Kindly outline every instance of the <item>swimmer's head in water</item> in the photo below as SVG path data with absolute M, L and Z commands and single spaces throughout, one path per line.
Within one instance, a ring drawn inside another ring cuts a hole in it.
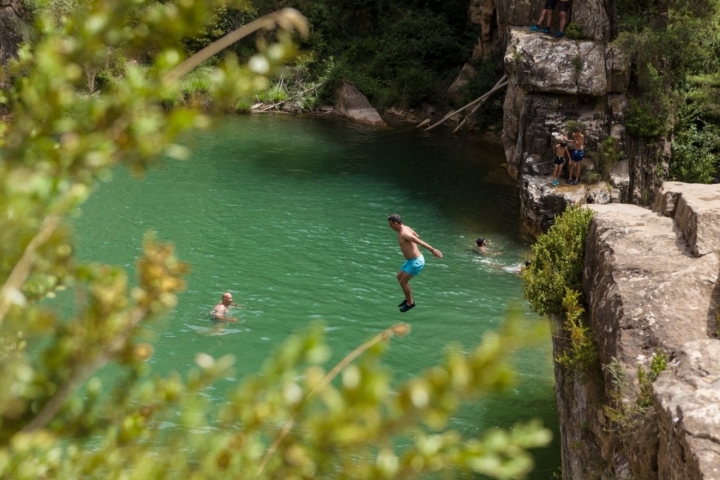
M 476 242 L 477 246 L 481 247 L 486 245 L 486 241 L 484 238 L 480 237 L 476 239 Z
M 398 214 L 394 213 L 388 217 L 388 221 L 397 224 L 402 224 L 403 222 L 401 218 Z

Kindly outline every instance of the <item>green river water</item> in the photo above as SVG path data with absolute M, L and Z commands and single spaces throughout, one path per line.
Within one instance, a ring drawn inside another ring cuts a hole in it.
M 536 318 L 523 300 L 520 279 L 513 273 L 530 247 L 520 238 L 517 191 L 500 166 L 503 161 L 502 148 L 473 137 L 456 138 L 441 132 L 422 132 L 404 127 L 381 129 L 355 125 L 332 119 L 256 115 L 221 119 L 213 130 L 182 140 L 194 152 L 188 161 L 167 160 L 138 181 L 124 169 L 115 169 L 111 180 L 101 185 L 74 222 L 80 258 L 125 266 L 132 272 L 146 230 L 155 230 L 162 241 L 172 240 L 180 258 L 192 264 L 187 290 L 179 296 L 178 308 L 154 326 L 155 355 L 151 361 L 154 373 L 188 372 L 198 351 L 217 357 L 230 353 L 236 355 L 236 376 L 258 371 L 262 362 L 279 343 L 315 320 L 323 320 L 335 361 L 379 331 L 401 320 L 412 324 L 412 334 L 394 341 L 384 359 L 399 382 L 438 362 L 447 343 L 459 343 L 468 350 L 476 346 L 484 332 L 497 328 L 511 305 L 519 306 L 527 317 Z M 534 451 L 537 465 L 531 479 L 551 478 L 560 463 L 557 416 L 554 398 L 550 336 L 541 345 L 521 351 L 516 360 L 519 383 L 507 393 L 495 394 L 463 409 L 451 426 L 469 435 L 491 427 L 509 427 L 517 422 L 539 417 L 556 435 L 551 446 Z M 397 307 L 403 296 L 395 277 L 403 260 L 397 244 L 397 234 L 387 226 L 387 215 L 395 212 L 445 256 L 441 260 L 424 251 L 427 267 L 411 282 L 417 307 L 401 315 Z M 218 326 L 207 315 L 223 291 L 230 291 L 243 308 L 236 312 L 240 322 Z M 495 255 L 481 256 L 471 249 L 477 236 L 489 237 Z M 221 401 L 223 386 L 207 393 Z

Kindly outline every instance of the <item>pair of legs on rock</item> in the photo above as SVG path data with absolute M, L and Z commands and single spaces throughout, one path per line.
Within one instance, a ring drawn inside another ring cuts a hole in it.
M 545 6 L 536 25 L 530 27 L 530 30 L 549 34 L 552 20 L 553 11 L 557 3 L 557 0 L 546 0 Z M 559 30 L 553 36 L 560 37 L 564 36 L 564 32 L 567 22 L 567 14 L 569 10 L 570 2 L 569 0 L 566 1 L 560 0 L 559 10 L 560 18 Z M 542 27 L 544 20 L 546 26 Z
M 565 164 L 565 157 L 560 157 L 556 155 L 554 159 L 554 167 L 552 185 L 555 186 L 559 184 L 560 178 L 562 174 L 563 168 Z
M 581 162 L 584 156 L 584 150 L 571 150 L 571 160 L 569 164 L 568 178 L 567 183 L 576 185 L 578 184 L 581 171 Z M 575 178 L 573 181 L 573 172 Z

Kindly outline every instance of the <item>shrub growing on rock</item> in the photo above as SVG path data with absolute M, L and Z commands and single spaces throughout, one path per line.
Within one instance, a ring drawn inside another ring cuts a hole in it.
M 523 280 L 523 291 L 533 310 L 540 314 L 559 314 L 563 312 L 563 301 L 568 290 L 581 291 L 582 272 L 584 259 L 586 237 L 593 214 L 592 210 L 580 207 L 570 207 L 561 215 L 555 219 L 555 224 L 544 234 L 540 236 L 532 247 L 534 257 L 530 265 L 522 270 L 521 276 Z

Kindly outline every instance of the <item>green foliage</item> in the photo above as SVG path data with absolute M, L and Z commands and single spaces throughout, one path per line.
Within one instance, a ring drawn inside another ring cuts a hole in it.
M 626 126 L 631 134 L 642 137 L 651 138 L 667 134 L 670 129 L 674 130 L 676 140 L 673 150 L 674 170 L 670 172 L 673 177 L 687 181 L 706 181 L 710 163 L 707 147 L 714 142 L 711 132 L 704 132 L 704 125 L 672 124 L 689 102 L 706 121 L 717 124 L 720 110 L 715 80 L 720 74 L 720 36 L 717 29 L 720 24 L 720 2 L 713 0 L 686 2 L 679 0 L 622 0 L 615 3 L 620 34 L 615 43 L 627 54 L 632 64 L 630 102 L 626 117 Z
M 239 100 L 236 104 L 235 109 L 236 107 L 236 113 L 243 114 L 250 113 L 251 111 L 251 102 L 250 102 L 246 100 Z
M 670 166 L 670 177 L 675 180 L 686 182 L 703 183 L 709 183 L 712 179 L 714 174 L 720 170 L 720 130 L 717 126 L 705 121 L 698 105 L 690 100 L 677 112 L 675 134 L 672 144 L 672 156 Z
M 399 99 L 398 95 L 392 96 L 387 93 L 392 90 L 388 85 L 384 85 L 381 81 L 371 76 L 364 70 L 356 70 L 345 60 L 338 60 L 331 56 L 323 65 L 323 74 L 327 80 L 321 90 L 320 98 L 323 103 L 334 103 L 334 99 L 335 91 L 346 81 L 353 83 L 361 92 L 375 101 L 380 98 L 392 97 L 391 103 Z
M 672 179 L 684 182 L 699 183 L 710 183 L 714 174 L 720 170 L 720 136 L 713 130 L 698 131 L 697 125 L 690 125 L 687 129 L 679 132 L 672 142 L 673 153 L 670 168 L 670 175 Z
M 620 147 L 618 140 L 615 137 L 609 136 L 601 143 L 600 150 L 597 154 L 599 161 L 599 169 L 604 178 L 606 178 L 624 156 L 624 152 Z
M 413 10 L 401 16 L 380 19 L 380 24 L 375 36 L 355 38 L 348 42 L 347 47 L 341 57 L 346 63 L 350 71 L 360 70 L 367 79 L 346 77 L 347 79 L 365 87 L 362 91 L 372 99 L 376 100 L 387 93 L 382 92 L 383 87 L 389 87 L 404 105 L 414 105 L 427 98 L 432 92 L 433 85 L 438 76 L 444 69 L 459 67 L 468 58 L 471 50 L 459 43 L 457 37 L 449 26 L 446 19 L 429 11 Z
M 588 184 L 593 184 L 598 183 L 604 180 L 604 176 L 599 172 L 595 170 L 590 170 L 583 172 L 582 177 L 584 182 Z
M 640 93 L 629 98 L 629 104 L 625 116 L 625 125 L 629 133 L 640 137 L 649 138 L 657 137 L 667 133 L 669 126 L 669 116 L 672 110 L 671 100 L 663 84 L 663 79 L 652 65 L 647 64 L 641 69 L 644 73 L 643 81 L 639 83 Z
M 619 28 L 621 31 L 634 32 L 642 31 L 648 24 L 648 19 L 653 18 L 658 15 L 659 11 L 662 11 L 657 0 L 639 0 L 635 1 L 629 0 L 618 0 L 615 5 Z
M 569 337 L 570 342 L 569 347 L 556 356 L 556 361 L 571 372 L 580 372 L 588 374 L 594 371 L 598 364 L 598 358 L 597 353 L 590 329 L 583 325 L 585 309 L 580 305 L 581 293 L 568 289 L 563 301 L 563 308 L 565 312 L 564 331 Z
M 590 38 L 583 32 L 582 27 L 571 21 L 566 27 L 564 34 L 570 39 L 575 40 L 583 40 Z
M 582 69 L 582 60 L 580 56 L 576 54 L 571 60 L 574 70 L 576 75 L 580 73 Z
M 575 129 L 579 128 L 582 133 L 586 130 L 586 126 L 580 121 L 576 120 L 571 120 L 569 121 L 568 121 L 565 127 L 568 136 L 571 136 Z M 574 57 L 577 58 L 579 62 L 579 57 Z
M 611 377 L 614 385 L 611 404 L 604 407 L 604 413 L 616 426 L 616 431 L 625 444 L 631 443 L 647 422 L 647 418 L 655 413 L 653 407 L 654 401 L 652 384 L 668 366 L 668 356 L 658 349 L 652 356 L 649 372 L 645 372 L 640 364 L 637 371 L 639 387 L 639 392 L 635 393 L 631 392 L 631 387 L 627 381 L 624 369 L 618 360 L 614 358 L 610 364 L 605 366 Z M 624 400 L 626 396 L 636 396 L 635 401 L 631 403 Z
M 639 408 L 650 408 L 654 403 L 652 384 L 658 377 L 661 372 L 667 369 L 668 361 L 668 356 L 658 349 L 651 359 L 650 371 L 646 373 L 640 364 L 638 367 L 638 378 L 640 391 L 636 403 Z
M 625 115 L 625 126 L 630 133 L 636 136 L 646 138 L 653 138 L 658 137 L 667 133 L 669 126 L 668 122 L 669 120 L 670 106 L 666 97 L 661 94 L 655 98 L 647 94 L 637 98 L 629 98 L 629 105 Z
M 692 75 L 688 77 L 688 85 L 685 91 L 685 97 L 686 101 L 694 106 L 698 111 L 698 116 L 707 122 L 716 125 L 720 124 L 720 67 L 717 72 L 708 74 Z
M 289 98 L 289 96 L 283 82 L 274 82 L 267 90 L 260 92 L 256 95 L 257 99 L 261 102 L 274 103 L 283 102 Z
M 609 364 L 603 366 L 603 369 L 609 373 L 612 382 L 611 399 L 612 403 L 603 407 L 603 412 L 608 419 L 613 423 L 616 428 L 614 429 L 621 439 L 626 438 L 632 434 L 633 430 L 638 429 L 644 416 L 637 414 L 641 412 L 634 403 L 629 408 L 625 403 L 623 397 L 628 391 L 629 388 L 624 367 L 615 357 Z
M 23 47 L 5 73 L 11 86 L 0 93 L 0 100 L 10 108 L 12 122 L 0 124 L 0 363 L 0 478 L 27 479 L 50 478 L 330 478 L 341 474 L 358 478 L 410 478 L 448 470 L 480 473 L 498 478 L 520 478 L 533 467 L 526 449 L 547 444 L 551 433 L 534 423 L 469 439 L 447 428 L 449 419 L 461 402 L 509 384 L 512 379 L 504 360 L 519 344 L 519 326 L 511 321 L 499 333 L 487 335 L 479 347 L 468 353 L 451 348 L 440 365 L 397 386 L 380 360 L 391 337 L 409 333 L 408 325 L 398 324 L 378 334 L 326 373 L 328 349 L 319 326 L 289 339 L 267 362 L 260 373 L 244 378 L 220 405 L 208 405 L 202 391 L 230 374 L 233 360 L 197 353 L 194 370 L 161 378 L 150 376 L 151 345 L 141 340 L 151 322 L 174 307 L 189 267 L 175 256 L 172 246 L 147 235 L 136 268 L 138 278 L 131 282 L 122 268 L 97 263 L 83 264 L 74 257 L 73 236 L 63 218 L 74 213 L 101 179 L 109 177 L 111 168 L 122 164 L 141 175 L 163 155 L 183 159 L 188 152 L 173 141 L 188 129 L 208 126 L 211 120 L 188 103 L 173 109 L 174 101 L 189 92 L 207 91 L 217 111 L 238 107 L 270 84 L 271 77 L 295 50 L 287 34 L 259 42 L 260 50 L 245 64 L 230 54 L 179 82 L 184 41 L 212 30 L 221 1 L 141 2 L 120 0 L 82 2 L 60 14 L 50 9 L 37 8 L 39 30 L 34 43 Z M 123 62 L 118 75 L 110 75 L 104 88 L 88 96 L 85 73 L 105 68 L 109 48 L 128 59 L 143 57 L 146 63 Z M 272 18 L 286 30 L 304 30 L 305 22 L 296 12 L 285 11 Z M 52 301 L 57 290 L 73 288 L 72 308 L 66 312 Z M 95 374 L 108 365 L 115 373 L 105 385 Z M 410 446 L 393 448 L 396 438 L 411 439 Z
M 329 101 L 334 93 L 334 88 L 344 80 L 352 82 L 379 108 L 397 104 L 407 107 L 416 105 L 422 101 L 437 98 L 470 55 L 479 31 L 467 20 L 467 5 L 460 1 L 440 2 L 420 2 L 415 0 L 342 2 L 313 0 L 307 3 L 314 34 L 305 46 L 312 50 L 317 61 L 314 67 L 320 71 L 326 71 L 320 59 L 335 58 L 335 66 L 323 88 L 323 101 Z
M 571 207 L 555 219 L 555 223 L 546 233 L 540 236 L 532 247 L 534 258 L 531 264 L 522 270 L 523 288 L 524 294 L 533 310 L 540 314 L 561 314 L 564 310 L 563 303 L 568 291 L 581 291 L 582 270 L 583 268 L 586 238 L 593 212 L 587 208 Z

